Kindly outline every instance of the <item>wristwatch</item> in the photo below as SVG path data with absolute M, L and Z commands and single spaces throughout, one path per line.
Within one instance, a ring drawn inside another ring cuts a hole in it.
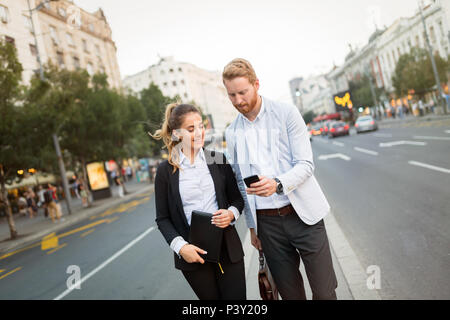
M 276 192 L 278 195 L 282 195 L 283 193 L 283 186 L 281 182 L 278 178 L 274 178 L 274 179 L 276 182 L 277 183 Z

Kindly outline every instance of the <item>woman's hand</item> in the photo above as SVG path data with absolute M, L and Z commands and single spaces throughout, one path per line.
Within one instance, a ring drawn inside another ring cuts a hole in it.
M 199 263 L 204 264 L 205 261 L 201 257 L 199 254 L 207 254 L 207 252 L 206 251 L 195 246 L 190 244 L 186 244 L 180 249 L 179 253 L 182 257 L 187 263 Z
M 235 218 L 235 217 L 232 211 L 223 209 L 219 210 L 213 214 L 212 223 L 213 224 L 219 228 L 225 229 L 224 228 L 228 227 Z

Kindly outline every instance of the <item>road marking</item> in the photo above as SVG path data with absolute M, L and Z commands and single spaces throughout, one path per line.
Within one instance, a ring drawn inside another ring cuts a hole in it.
M 1 276 L 0 275 L 0 280 L 1 280 L 14 273 L 22 269 L 22 267 L 19 267 L 15 269 Z
M 354 147 L 354 150 L 364 153 L 376 156 L 380 155 L 378 154 L 380 153 L 373 151 L 357 147 Z
M 373 135 L 376 137 L 385 138 L 391 138 L 392 136 L 392 134 L 388 134 L 378 133 Z
M 425 136 L 415 136 L 412 138 L 417 139 L 435 140 L 450 140 L 450 137 L 441 137 Z
M 407 145 L 424 146 L 428 144 L 425 142 L 407 141 L 395 141 L 393 142 L 385 143 L 381 143 L 380 142 L 379 147 L 390 147 L 400 145 Z
M 43 251 L 54 248 L 58 247 L 59 243 L 58 237 L 57 237 L 55 232 L 52 233 L 42 238 L 41 245 L 41 250 Z
M 157 228 L 154 226 L 148 229 L 116 253 L 84 277 L 76 283 L 70 288 L 66 290 L 54 299 L 55 300 L 60 300 L 69 294 L 77 287 L 94 275 L 104 268 L 113 261 L 138 242 L 151 232 Z
M 88 235 L 96 230 L 95 228 L 92 229 L 80 235 L 80 237 L 84 237 Z
M 41 242 L 39 242 L 34 244 L 23 248 L 18 250 L 7 253 L 0 257 L 0 260 L 7 258 L 13 255 L 27 250 L 32 248 L 37 247 L 41 245 Z
M 446 133 L 450 134 L 450 130 L 445 130 L 445 134 Z
M 0 269 L 0 273 L 2 273 L 7 270 L 3 269 Z
M 72 234 L 85 230 L 103 223 L 105 223 L 109 221 L 108 219 L 102 219 L 87 225 L 77 228 L 67 232 L 57 236 L 60 238 L 65 237 Z
M 117 220 L 118 219 L 120 218 L 117 216 L 116 216 L 110 219 L 108 219 L 107 223 L 109 224 Z
M 343 147 L 345 146 L 345 144 L 340 142 L 333 142 L 333 144 L 338 146 Z
M 323 155 L 319 156 L 319 160 L 326 160 L 336 158 L 340 158 L 346 161 L 350 161 L 351 159 L 351 158 L 345 155 L 339 153 L 337 154 Z
M 433 170 L 450 174 L 450 170 L 448 169 L 435 166 L 419 162 L 415 161 L 409 161 L 408 163 L 411 165 L 422 167 Z
M 68 244 L 66 243 L 65 243 L 61 245 L 52 250 L 48 251 L 47 254 L 51 254 L 63 248 Z

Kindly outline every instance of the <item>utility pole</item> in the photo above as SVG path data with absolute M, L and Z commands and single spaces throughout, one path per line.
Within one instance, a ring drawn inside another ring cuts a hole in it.
M 434 57 L 433 50 L 429 37 L 425 19 L 423 12 L 422 3 L 423 5 L 423 0 L 419 0 L 419 9 L 421 16 L 422 22 L 424 29 L 425 36 L 431 62 L 436 83 L 437 88 L 439 93 L 439 101 L 440 101 L 443 108 L 444 114 L 447 114 L 447 105 L 446 100 L 445 100 L 438 73 L 435 60 Z
M 54 145 L 57 155 L 60 171 L 65 197 L 68 213 L 71 214 L 71 203 L 70 199 L 71 195 L 68 185 L 68 180 L 67 180 L 65 167 L 59 143 L 59 140 L 56 133 L 52 133 L 52 137 Z M 36 32 L 33 19 L 33 11 L 39 11 L 43 6 L 45 4 L 52 1 L 59 1 L 57 0 L 47 0 L 39 4 L 36 8 L 32 9 L 30 5 L 30 0 L 27 0 L 28 5 L 28 9 L 30 16 L 32 31 L 34 38 L 35 45 L 36 47 L 37 59 L 39 66 L 39 73 L 41 81 L 46 81 L 44 73 L 37 39 Z

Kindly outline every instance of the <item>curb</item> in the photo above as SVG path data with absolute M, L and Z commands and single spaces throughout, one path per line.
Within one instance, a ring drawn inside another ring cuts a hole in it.
M 346 279 L 350 292 L 355 300 L 382 300 L 377 290 L 369 290 L 367 286 L 367 274 L 360 262 L 351 246 L 337 222 L 333 214 L 329 213 L 324 219 L 330 244 L 336 256 L 343 273 L 345 279 Z
M 4 254 L 14 249 L 19 249 L 31 243 L 41 239 L 50 233 L 57 232 L 65 228 L 77 223 L 103 211 L 115 206 L 126 201 L 139 194 L 154 190 L 154 185 L 148 185 L 139 190 L 132 193 L 128 194 L 122 198 L 116 199 L 98 206 L 99 207 L 92 207 L 91 209 L 74 212 L 70 215 L 65 215 L 66 221 L 63 222 L 56 225 L 52 225 L 47 228 L 43 231 L 37 232 L 21 239 L 15 240 L 10 245 L 6 245 L 0 249 L 0 254 Z

